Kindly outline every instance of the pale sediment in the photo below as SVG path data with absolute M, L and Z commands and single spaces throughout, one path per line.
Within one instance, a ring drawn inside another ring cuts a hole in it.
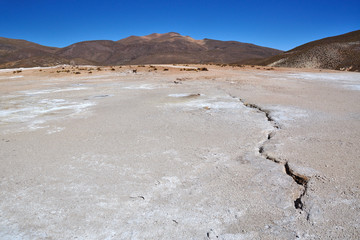
M 331 236 L 352 239 L 356 234 L 354 213 L 347 214 L 347 234 L 339 229 L 331 233 L 326 229 L 341 225 L 340 221 L 326 222 L 333 215 L 318 205 L 322 203 L 338 214 L 346 222 L 340 212 L 346 204 L 358 205 L 356 190 L 351 181 L 343 182 L 347 192 L 336 197 L 337 205 L 326 202 L 328 196 L 319 186 L 334 194 L 326 185 L 321 185 L 320 179 L 334 178 L 332 186 L 341 188 L 334 176 L 342 176 L 343 172 L 327 171 L 320 164 L 335 164 L 337 159 L 325 158 L 312 148 L 304 149 L 305 143 L 318 144 L 316 132 L 309 138 L 301 126 L 318 111 L 316 93 L 321 91 L 309 82 L 301 82 L 300 87 L 307 87 L 314 98 L 311 105 L 299 104 L 297 96 L 290 92 L 299 87 L 288 73 L 264 73 L 260 71 L 210 68 L 206 73 L 179 73 L 170 71 L 165 73 L 140 72 L 135 73 L 100 72 L 102 78 L 81 76 L 69 78 L 58 76 L 56 81 L 35 73 L 36 77 L 23 71 L 24 77 L 7 81 L 8 73 L 0 78 L 2 92 L 1 103 L 8 107 L 2 110 L 0 129 L 2 136 L 0 147 L 1 168 L 0 237 L 30 239 L 47 237 L 52 238 L 70 238 L 149 239 L 154 238 L 235 239 L 244 238 L 289 239 L 300 238 L 313 239 Z M 338 94 L 333 81 L 326 90 Z M 14 115 L 25 117 L 20 121 L 8 121 Z M 342 88 L 349 98 L 356 95 L 346 88 Z M 352 149 L 357 147 L 348 134 Z M 336 104 L 321 111 L 328 113 Z M 356 180 L 356 171 L 348 174 Z M 345 113 L 338 113 L 337 118 L 343 118 Z M 283 76 L 280 85 L 275 79 Z M 356 126 L 356 122 L 350 120 L 349 124 Z M 333 140 L 331 135 L 321 135 Z M 284 88 L 284 80 L 290 88 Z M 254 81 L 247 81 L 252 76 Z

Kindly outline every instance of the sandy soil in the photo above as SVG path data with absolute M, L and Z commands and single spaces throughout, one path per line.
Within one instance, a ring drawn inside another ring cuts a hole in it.
M 74 68 L 69 66 L 39 69 L 0 70 L 0 239 L 358 239 L 360 234 L 359 202 L 360 156 L 360 74 L 317 70 L 253 67 L 156 65 L 152 66 L 94 67 L 89 66 Z M 210 71 L 192 71 L 204 66 Z

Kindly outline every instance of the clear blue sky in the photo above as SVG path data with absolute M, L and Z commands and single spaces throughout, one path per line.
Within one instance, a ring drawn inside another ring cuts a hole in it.
M 198 39 L 208 38 L 223 40 L 235 40 L 284 50 L 288 50 L 303 43 L 360 29 L 360 0 L 337 0 L 280 0 L 274 1 L 242 0 L 211 0 L 191 1 L 187 0 L 177 1 L 124 0 L 120 1 L 94 0 L 0 0 L 0 36 L 11 38 L 23 39 L 49 46 L 63 47 L 79 41 L 104 39 L 111 40 L 118 40 L 131 35 L 145 35 L 153 33 L 177 32 Z

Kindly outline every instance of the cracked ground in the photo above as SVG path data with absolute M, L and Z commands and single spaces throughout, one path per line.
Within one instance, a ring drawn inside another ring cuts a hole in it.
M 113 70 L 105 67 L 90 74 L 87 66 L 77 70 L 82 74 L 71 74 L 72 67 L 56 68 L 30 69 L 17 73 L 1 69 L 0 76 L 0 190 L 0 239 L 325 239 L 359 239 L 359 212 L 360 102 L 360 74 L 330 71 L 282 69 L 267 70 L 248 67 L 230 67 L 206 66 L 209 71 L 181 71 L 181 67 L 156 65 L 157 71 L 152 67 L 127 66 Z

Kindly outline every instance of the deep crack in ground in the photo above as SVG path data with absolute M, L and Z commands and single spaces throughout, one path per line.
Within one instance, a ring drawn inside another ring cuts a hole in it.
M 279 124 L 270 116 L 270 112 L 267 110 L 262 109 L 261 107 L 255 104 L 250 103 L 246 103 L 243 99 L 237 97 L 230 94 L 229 95 L 233 98 L 238 99 L 243 105 L 249 108 L 251 108 L 263 113 L 266 117 L 268 122 L 270 122 L 274 129 L 274 130 L 270 132 L 267 136 L 267 140 L 264 141 L 259 148 L 259 154 L 266 159 L 274 162 L 278 164 L 282 164 L 284 167 L 285 173 L 291 177 L 292 177 L 295 182 L 299 185 L 303 187 L 303 190 L 294 202 L 294 206 L 296 209 L 303 210 L 304 204 L 302 199 L 305 195 L 307 191 L 307 186 L 309 179 L 309 178 L 305 176 L 295 172 L 289 165 L 287 161 L 285 163 L 282 161 L 273 157 L 270 157 L 264 150 L 264 146 L 267 142 L 271 140 L 277 130 L 281 129 L 280 128 Z

